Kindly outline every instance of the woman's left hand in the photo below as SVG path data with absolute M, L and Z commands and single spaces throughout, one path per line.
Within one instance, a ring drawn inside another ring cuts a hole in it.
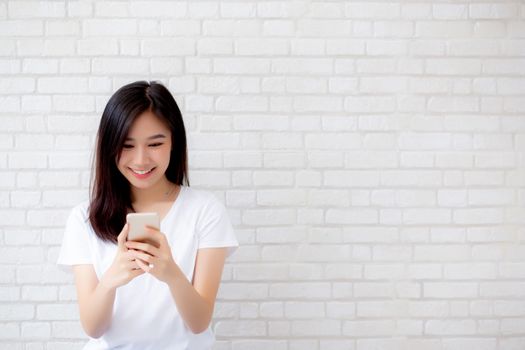
M 125 244 L 127 248 L 131 250 L 132 254 L 135 256 L 137 265 L 147 273 L 151 274 L 161 281 L 167 282 L 169 278 L 172 278 L 179 271 L 178 267 L 173 259 L 170 246 L 165 235 L 155 228 L 150 227 L 146 227 L 147 232 L 158 245 L 158 247 L 146 242 L 127 241 Z

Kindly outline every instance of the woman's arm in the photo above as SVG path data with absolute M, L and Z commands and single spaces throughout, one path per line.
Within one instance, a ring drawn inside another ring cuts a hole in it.
M 118 287 L 126 284 L 134 278 L 144 273 L 144 272 L 137 264 L 132 254 L 128 250 L 125 245 L 129 225 L 125 225 L 118 237 L 118 245 L 115 257 L 112 264 L 99 281 L 94 270 L 93 265 L 74 265 L 73 268 L 78 299 L 81 323 L 85 331 L 90 337 L 97 338 L 103 335 L 109 327 L 111 323 L 112 313 L 116 290 Z
M 169 245 L 165 235 L 155 229 L 148 228 L 149 232 L 159 244 L 158 248 L 146 243 L 129 241 L 125 244 L 135 256 L 138 265 L 145 271 L 168 284 L 173 298 L 178 310 L 186 325 L 194 333 L 201 333 L 207 329 L 212 318 L 216 296 L 219 286 L 228 248 L 207 248 L 198 250 L 195 265 L 193 281 L 189 281 L 173 259 Z
M 198 250 L 193 280 L 193 285 L 188 281 L 180 269 L 167 282 L 170 288 L 171 293 L 179 311 L 186 324 L 193 333 L 201 333 L 207 329 L 212 319 L 216 297 L 220 282 L 226 256 L 227 248 L 208 248 Z
M 75 276 L 75 281 L 79 306 L 81 324 L 87 335 L 93 338 L 99 338 L 106 331 L 110 324 L 115 294 L 115 289 L 109 289 L 100 284 L 94 270 L 93 265 L 75 265 L 73 269 Z

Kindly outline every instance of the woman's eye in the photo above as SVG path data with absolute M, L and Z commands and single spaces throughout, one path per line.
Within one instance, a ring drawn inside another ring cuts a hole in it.
M 125 145 L 127 144 L 123 145 L 123 148 L 128 149 L 133 148 L 133 145 Z
M 153 143 L 155 144 L 150 144 L 151 147 L 158 147 L 162 145 L 162 143 Z

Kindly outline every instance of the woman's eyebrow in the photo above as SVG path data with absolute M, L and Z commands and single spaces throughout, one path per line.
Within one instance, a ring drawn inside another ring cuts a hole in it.
M 151 136 L 146 139 L 148 140 L 163 139 L 167 137 L 163 134 L 157 134 L 152 136 Z M 130 137 L 128 137 L 124 140 L 127 141 L 134 141 L 134 139 Z

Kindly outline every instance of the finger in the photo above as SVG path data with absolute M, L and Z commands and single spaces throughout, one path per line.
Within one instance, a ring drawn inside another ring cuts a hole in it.
M 130 261 L 134 260 L 135 259 L 135 255 L 133 254 L 133 250 L 129 249 L 126 246 L 126 250 L 127 249 L 125 253 L 122 253 L 123 260 L 124 259 Z
M 138 268 L 133 270 L 132 269 L 131 274 L 132 278 L 134 278 L 141 275 L 145 273 L 145 271 L 140 268 Z
M 136 260 L 137 264 L 141 269 L 143 271 L 147 273 L 149 273 L 154 266 L 153 264 L 148 264 L 140 260 Z
M 127 241 L 126 243 L 125 241 L 125 246 L 129 249 L 133 249 L 138 250 L 149 253 L 151 255 L 158 256 L 159 250 L 151 244 L 140 242 L 131 241 Z
M 158 240 L 161 239 L 165 239 L 165 235 L 158 229 L 150 226 L 146 226 L 146 232 L 154 237 L 154 239 Z
M 169 247 L 169 243 L 167 239 L 166 235 L 159 230 L 152 228 L 147 227 L 146 230 L 153 238 L 156 243 L 156 247 L 161 248 L 165 246 Z
M 152 262 L 154 258 L 153 256 L 146 253 L 140 252 L 135 252 L 134 257 L 135 255 L 135 258 L 144 262 L 148 264 L 152 263 Z
M 158 233 L 161 231 L 157 228 L 152 226 L 146 225 L 145 228 L 145 230 L 153 234 Z
M 117 241 L 119 250 L 123 251 L 127 251 L 125 244 L 128 235 L 129 229 L 129 225 L 130 224 L 126 223 L 123 228 L 119 235 L 118 234 Z
M 137 264 L 137 260 L 132 260 L 134 261 L 130 261 L 126 264 L 126 268 L 132 270 L 138 269 L 141 267 Z

